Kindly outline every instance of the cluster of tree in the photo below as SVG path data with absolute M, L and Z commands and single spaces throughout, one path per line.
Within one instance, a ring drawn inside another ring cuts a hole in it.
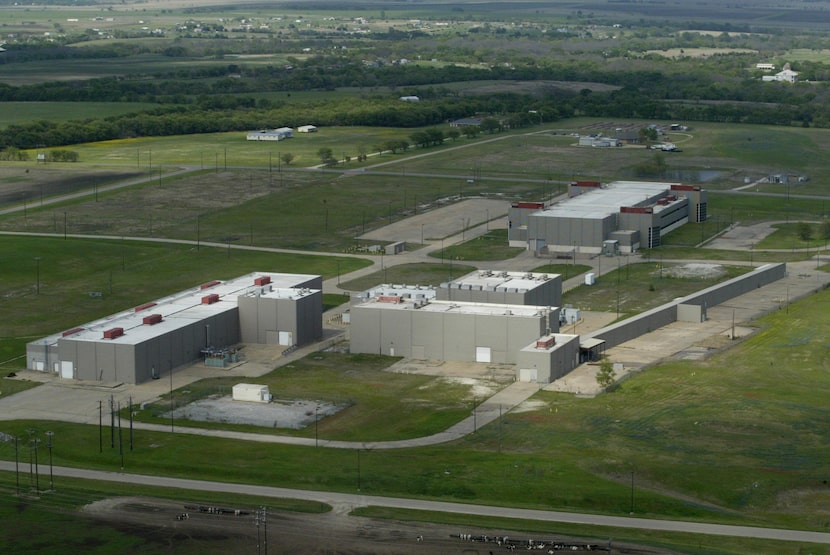
M 15 147 L 9 147 L 4 150 L 0 150 L 0 160 L 7 161 L 28 161 L 30 158 L 29 153 L 21 150 Z
M 68 150 L 62 149 L 53 149 L 48 152 L 48 160 L 54 162 L 77 162 L 79 159 L 79 154 L 75 151 Z
M 813 237 L 813 227 L 810 223 L 804 222 L 799 222 L 796 227 L 796 233 L 802 241 L 810 241 Z M 818 225 L 820 238 L 826 241 L 830 239 L 830 222 L 825 221 Z
M 442 145 L 445 139 L 445 135 L 442 130 L 435 128 L 432 128 L 416 132 L 410 135 L 412 143 L 422 148 L 425 148 L 429 146 Z
M 380 143 L 374 148 L 380 153 L 389 151 L 394 154 L 400 151 L 405 151 L 409 148 L 410 144 L 407 140 L 390 140 Z

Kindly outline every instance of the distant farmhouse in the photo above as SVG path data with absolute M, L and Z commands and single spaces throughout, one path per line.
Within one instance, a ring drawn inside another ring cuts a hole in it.
M 408 102 L 419 102 L 420 98 L 417 96 L 403 96 L 399 97 L 400 102 L 401 101 Z
M 762 77 L 762 81 L 767 82 L 784 82 L 795 83 L 798 78 L 798 72 L 792 71 L 789 63 L 786 63 L 782 71 L 773 75 L 766 75 Z
M 277 129 L 267 130 L 262 130 L 250 132 L 247 135 L 247 141 L 279 141 L 293 137 L 293 129 L 289 127 L 282 127 Z
M 298 127 L 297 130 L 298 133 L 313 133 L 318 131 L 317 127 L 313 125 L 304 125 Z
M 470 117 L 468 118 L 463 118 L 453 121 L 449 123 L 450 127 L 456 127 L 454 128 L 463 127 L 478 127 L 483 123 L 481 118 Z

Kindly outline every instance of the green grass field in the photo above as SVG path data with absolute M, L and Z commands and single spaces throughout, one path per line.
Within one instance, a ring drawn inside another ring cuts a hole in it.
M 507 229 L 491 230 L 484 235 L 466 241 L 462 243 L 434 251 L 430 253 L 431 257 L 463 264 L 464 260 L 487 261 L 506 260 L 516 256 L 525 250 L 523 247 L 508 247 Z
M 469 414 L 474 400 L 472 386 L 424 375 L 386 373 L 385 369 L 399 359 L 378 355 L 333 355 L 329 353 L 316 353 L 257 378 L 257 383 L 268 386 L 280 400 L 306 399 L 310 402 L 330 403 L 341 408 L 336 414 L 319 419 L 318 424 L 295 430 L 277 425 L 270 429 L 250 426 L 200 422 L 178 419 L 179 425 L 307 437 L 353 441 L 384 441 L 404 439 L 441 432 Z M 185 391 L 174 392 L 176 407 L 215 395 L 229 395 L 238 378 L 204 380 L 188 385 Z M 164 424 L 169 422 L 169 394 L 163 399 L 137 414 L 139 420 Z M 503 387 L 503 383 L 491 381 L 489 385 L 494 393 Z M 129 413 L 125 411 L 123 417 L 128 419 Z M 397 418 L 388 418 L 393 412 Z

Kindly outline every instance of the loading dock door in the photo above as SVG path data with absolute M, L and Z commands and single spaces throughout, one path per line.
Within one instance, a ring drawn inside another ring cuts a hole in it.
M 72 361 L 60 361 L 60 377 L 66 379 L 74 379 L 74 366 Z
M 536 368 L 524 368 L 519 370 L 519 380 L 522 382 L 536 382 L 538 373 Z
M 480 362 L 489 363 L 491 362 L 491 348 L 487 347 L 476 347 L 476 362 Z

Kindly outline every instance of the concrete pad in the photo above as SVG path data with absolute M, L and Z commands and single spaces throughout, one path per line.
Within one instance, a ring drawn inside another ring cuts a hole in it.
M 506 228 L 506 217 L 509 207 L 509 201 L 476 198 L 453 203 L 446 206 L 415 215 L 374 230 L 359 237 L 363 240 L 373 240 L 386 242 L 403 241 L 421 244 L 422 225 L 424 242 L 434 242 L 469 230 L 470 235 L 465 238 L 473 238 L 472 228 L 484 227 L 476 232 L 486 232 L 486 228 Z M 490 223 L 485 225 L 489 217 Z

